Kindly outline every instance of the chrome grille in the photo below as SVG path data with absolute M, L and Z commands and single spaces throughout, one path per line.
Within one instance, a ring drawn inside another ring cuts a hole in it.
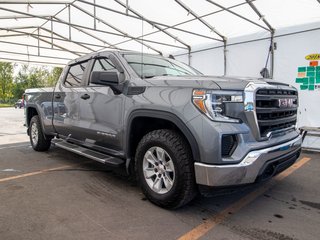
M 256 113 L 260 135 L 261 137 L 265 137 L 271 132 L 276 132 L 282 129 L 288 128 L 294 126 L 296 123 L 298 98 L 297 91 L 293 90 L 281 89 L 259 89 L 256 93 Z

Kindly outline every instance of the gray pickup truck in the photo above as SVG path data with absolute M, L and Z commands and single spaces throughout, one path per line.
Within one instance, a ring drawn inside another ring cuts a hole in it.
M 155 204 L 167 208 L 176 208 L 188 203 L 201 189 L 212 188 L 219 189 L 245 185 L 268 179 L 292 165 L 300 155 L 302 139 L 296 130 L 298 99 L 297 90 L 291 86 L 262 79 L 205 76 L 191 67 L 172 59 L 160 56 L 130 52 L 108 52 L 90 54 L 70 62 L 65 68 L 55 88 L 27 90 L 26 123 L 33 149 L 37 151 L 47 151 L 52 143 L 57 146 L 111 166 L 126 168 L 127 173 L 136 177 L 146 197 Z

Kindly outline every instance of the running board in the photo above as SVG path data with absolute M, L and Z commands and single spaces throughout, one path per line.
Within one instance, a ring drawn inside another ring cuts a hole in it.
M 53 139 L 52 142 L 54 145 L 58 147 L 69 151 L 86 157 L 99 162 L 110 165 L 115 166 L 119 166 L 123 164 L 124 164 L 124 160 L 105 154 L 92 150 L 64 141 L 66 140 L 58 139 Z

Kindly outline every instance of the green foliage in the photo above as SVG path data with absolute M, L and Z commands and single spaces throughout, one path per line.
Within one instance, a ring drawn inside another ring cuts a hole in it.
M 14 67 L 12 63 L 4 62 L 0 62 L 0 103 L 8 103 L 21 98 L 26 89 L 30 88 L 53 87 L 58 80 L 61 74 L 63 69 L 59 67 L 50 68 L 43 66 L 31 66 L 25 65 L 19 66 L 20 68 L 16 76 L 14 78 Z
M 6 103 L 0 103 L 0 108 L 12 107 L 13 105 L 14 104 Z
M 30 67 L 27 65 L 22 65 L 21 69 L 19 70 L 18 74 L 15 79 L 16 83 L 20 83 L 23 87 L 28 88 L 35 88 L 44 87 L 45 85 L 46 80 L 49 76 L 49 72 L 46 68 L 42 67 Z
M 13 95 L 12 96 L 13 80 L 13 67 L 11 63 L 5 62 L 0 62 L 0 100 L 1 102 L 5 102 L 9 100 Z
M 13 89 L 13 94 L 15 99 L 19 99 L 25 91 L 26 89 L 30 88 L 51 87 L 55 86 L 55 85 L 58 80 L 63 69 L 58 67 L 54 67 L 51 71 L 46 67 L 30 67 L 27 65 L 23 65 L 19 71 L 15 79 L 15 81 Z
M 47 86 L 55 86 L 63 70 L 63 68 L 59 67 L 54 67 L 49 75 L 47 83 Z
M 25 87 L 22 83 L 15 83 L 13 86 L 12 92 L 14 100 L 15 99 L 21 99 L 24 92 L 26 88 Z

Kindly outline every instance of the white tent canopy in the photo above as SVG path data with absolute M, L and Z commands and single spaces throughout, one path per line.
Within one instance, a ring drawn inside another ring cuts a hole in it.
M 213 43 L 227 47 L 229 40 L 244 35 L 263 32 L 269 36 L 271 41 L 279 28 L 314 22 L 320 22 L 320 0 L 227 0 L 75 0 L 7 0 L 0 2 L 0 60 L 5 61 L 38 63 L 62 66 L 70 60 L 87 53 L 108 49 L 133 50 L 166 55 L 170 53 L 184 52 L 190 55 L 196 46 Z

